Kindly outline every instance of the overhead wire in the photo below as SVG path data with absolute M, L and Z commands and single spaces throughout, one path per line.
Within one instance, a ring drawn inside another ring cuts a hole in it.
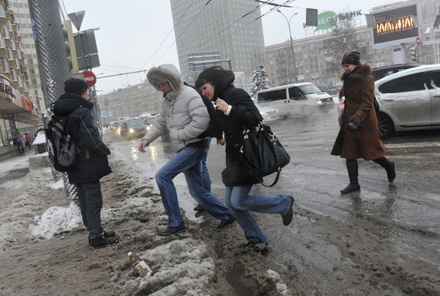
M 266 3 L 263 3 L 257 6 L 257 8 L 255 9 L 250 13 L 247 13 L 244 15 L 239 19 L 235 21 L 230 25 L 226 26 L 222 31 L 218 32 L 216 36 L 212 36 L 209 40 L 203 40 L 206 45 L 208 42 L 224 32 L 235 24 L 239 22 L 239 21 L 258 9 L 275 1 L 276 0 L 271 0 Z M 228 35 L 225 37 L 227 38 L 231 37 L 234 34 L 242 30 L 250 25 L 263 16 L 268 14 L 272 12 L 280 6 L 274 6 L 276 7 L 270 9 L 269 12 L 265 13 L 265 14 L 256 18 L 243 26 L 244 27 L 239 27 L 238 30 L 232 32 Z M 213 44 L 207 45 L 204 47 L 202 51 L 213 47 L 219 44 L 223 41 L 219 39 L 219 41 Z M 296 0 L 287 0 L 278 5 L 286 5 Z
M 246 13 L 232 23 L 227 26 L 222 30 L 207 40 L 204 40 L 204 44 L 217 37 L 224 33 L 228 29 L 249 15 L 267 5 L 274 2 L 276 0 L 269 0 L 265 3 L 259 3 L 254 9 Z M 175 41 L 157 58 L 155 64 L 159 62 L 162 57 L 175 45 L 176 41 L 180 39 L 187 30 L 206 8 L 208 4 L 212 3 L 212 0 L 208 0 L 200 11 L 194 17 L 183 30 L 181 34 L 175 37 Z M 184 12 L 179 19 L 173 26 L 173 27 L 166 36 L 146 62 L 142 65 L 141 69 L 143 69 L 160 49 L 169 37 L 176 27 L 181 21 L 187 12 L 194 3 L 195 0 L 192 0 Z M 242 27 L 237 30 L 230 33 L 227 37 L 229 37 L 247 27 L 260 18 L 270 13 L 276 9 L 281 6 L 276 6 L 272 8 L 266 13 L 246 24 Z M 202 47 L 202 51 L 204 51 L 211 47 L 213 47 L 221 42 L 220 40 L 216 43 L 212 44 Z M 296 0 L 287 0 L 278 5 L 286 5 Z M 65 16 L 67 12 L 65 5 L 64 0 L 60 0 L 64 9 Z M 128 81 L 131 81 L 139 77 L 138 75 L 137 75 Z M 121 75 L 127 74 L 129 73 L 121 73 Z M 62 14 L 62 11 L 60 6 L 60 10 Z
M 247 16 L 267 5 L 274 2 L 276 0 L 269 0 L 265 3 L 261 3 L 256 6 L 253 10 L 245 14 L 231 24 L 227 26 L 221 31 L 216 34 L 216 36 L 213 36 L 209 39 L 204 41 L 205 44 L 211 40 L 218 36 Z M 193 4 L 195 0 L 193 0 L 179 19 L 173 26 L 173 28 L 168 34 L 162 42 L 158 48 L 143 66 L 144 68 L 147 64 L 169 36 L 173 30 L 175 32 L 175 28 L 182 19 L 185 14 L 188 10 Z M 203 7 L 197 14 L 188 24 L 181 32 L 187 32 L 188 29 L 204 10 L 207 6 L 212 0 L 208 0 Z M 185 33 L 181 33 L 181 34 L 175 37 L 175 41 L 156 59 L 156 63 L 169 51 L 182 36 Z M 244 26 L 228 35 L 227 38 L 238 32 L 244 28 L 250 25 L 261 17 L 260 16 Z M 269 11 L 266 15 L 276 9 L 282 5 L 286 5 L 296 0 L 287 0 L 277 6 L 276 6 Z M 206 50 L 207 48 L 212 47 L 220 43 L 220 39 L 218 42 L 210 45 L 202 49 L 202 51 Z
M 188 28 L 197 18 L 203 11 L 212 0 L 209 0 L 197 14 L 189 23 L 186 27 L 186 28 L 182 30 L 182 32 L 186 32 Z M 242 18 L 246 16 L 256 10 L 259 9 L 264 6 L 268 4 L 266 3 L 262 4 L 259 4 L 254 10 L 249 13 L 244 14 L 239 20 L 233 22 L 233 24 L 229 25 L 216 35 L 220 34 L 228 28 L 235 24 Z M 166 50 L 158 59 L 159 60 L 161 59 L 176 42 L 182 35 L 183 33 L 178 36 L 176 36 L 175 40 Z M 211 37 L 210 39 L 204 41 L 204 42 L 208 42 L 210 40 L 214 38 L 215 37 Z M 268 2 L 270 3 L 276 1 L 274 0 L 269 0 Z M 288 2 L 295 1 L 293 0 L 288 0 L 284 3 Z M 182 16 L 179 20 L 180 21 L 184 15 L 183 13 Z M 175 28 L 177 24 L 173 26 Z
M 189 4 L 184 12 L 175 24 L 173 24 L 173 28 L 170 31 L 165 37 L 161 43 L 153 53 L 150 57 L 143 65 L 141 68 L 144 68 L 153 57 L 158 51 L 168 38 L 173 31 L 174 31 L 176 26 L 179 24 L 183 17 L 189 9 L 193 4 L 195 0 L 191 0 L 193 1 Z M 156 62 L 161 59 L 164 55 L 164 54 L 168 52 L 171 47 L 175 44 L 175 40 L 164 52 L 158 59 Z M 135 78 L 136 78 L 140 77 L 137 74 L 137 76 L 130 80 L 131 81 Z M 212 0 L 209 0 L 205 5 L 210 4 L 208 3 Z M 199 14 L 196 16 L 197 17 Z

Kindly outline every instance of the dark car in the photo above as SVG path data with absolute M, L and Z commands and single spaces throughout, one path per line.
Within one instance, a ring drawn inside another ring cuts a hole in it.
M 120 135 L 129 138 L 139 138 L 144 136 L 150 127 L 140 120 L 132 120 L 124 122 L 121 126 L 120 131 Z
M 157 121 L 158 117 L 159 116 L 151 116 L 153 117 L 148 117 L 148 118 L 144 120 L 144 124 L 145 123 L 151 128 L 156 121 Z M 161 138 L 163 142 L 171 142 L 168 131 L 166 131 L 162 136 L 161 134 Z

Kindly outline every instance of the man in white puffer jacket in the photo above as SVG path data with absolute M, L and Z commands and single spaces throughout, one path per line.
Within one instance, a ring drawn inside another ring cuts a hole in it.
M 213 216 L 221 221 L 218 228 L 222 228 L 235 220 L 228 208 L 203 187 L 202 162 L 204 156 L 208 153 L 209 145 L 208 138 L 202 139 L 197 137 L 208 128 L 210 119 L 207 109 L 201 97 L 193 88 L 184 85 L 178 70 L 174 65 L 166 64 L 151 68 L 146 75 L 149 83 L 164 93 L 164 100 L 162 104 L 162 110 L 157 121 L 141 141 L 139 145 L 139 152 L 145 153 L 145 147 L 168 130 L 173 149 L 178 153 L 156 173 L 156 179 L 162 198 L 162 202 L 168 217 L 168 227 L 158 232 L 159 235 L 167 236 L 186 230 L 185 224 L 180 211 L 177 194 L 173 181 L 174 177 L 181 173 L 184 173 L 190 193 L 196 200 L 203 207 Z

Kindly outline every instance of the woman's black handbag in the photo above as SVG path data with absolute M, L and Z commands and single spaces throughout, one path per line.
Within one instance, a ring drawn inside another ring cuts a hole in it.
M 254 130 L 245 129 L 243 133 L 244 139 L 243 144 L 240 150 L 243 160 L 253 174 L 259 178 L 267 176 L 274 173 L 278 173 L 274 182 L 267 187 L 271 187 L 277 183 L 281 169 L 290 162 L 290 156 L 281 144 L 268 125 L 266 125 L 262 122 L 261 122 Z
M 241 166 L 234 166 L 226 167 L 222 172 L 222 180 L 225 185 L 230 187 L 237 186 L 246 186 L 244 185 L 254 184 L 262 182 L 262 179 L 257 178 L 254 174 L 251 173 L 246 165 Z

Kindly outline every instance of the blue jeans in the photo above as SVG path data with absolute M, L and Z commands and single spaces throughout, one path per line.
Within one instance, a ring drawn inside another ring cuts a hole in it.
M 174 177 L 180 173 L 184 173 L 190 194 L 196 201 L 206 209 L 206 211 L 219 220 L 229 220 L 233 218 L 231 211 L 217 199 L 205 188 L 202 173 L 202 161 L 204 157 L 208 152 L 209 147 L 187 147 L 181 150 L 156 173 L 156 181 L 162 197 L 162 202 L 168 217 L 168 227 L 180 227 L 184 225 L 184 221 L 180 211 L 176 189 L 173 182 Z
M 247 186 L 242 186 L 226 187 L 225 194 L 225 198 L 226 204 L 243 230 L 246 238 L 249 242 L 256 243 L 268 244 L 268 240 L 262 231 L 251 213 L 251 211 L 262 213 L 267 213 L 284 215 L 288 212 L 291 201 L 289 195 L 265 196 L 249 195 L 252 185 Z
M 83 183 L 74 183 L 77 189 L 83 223 L 89 232 L 90 237 L 94 237 L 102 234 L 103 230 L 101 224 L 101 212 L 103 204 L 103 201 L 100 184 L 100 180 L 96 181 Z
M 202 175 L 204 187 L 208 192 L 211 192 L 211 185 L 212 181 L 211 181 L 208 169 L 206 163 L 207 158 L 209 150 L 209 147 L 206 148 L 206 153 L 205 153 L 203 158 L 202 159 Z M 208 145 L 210 144 L 211 140 L 210 138 L 208 141 Z

